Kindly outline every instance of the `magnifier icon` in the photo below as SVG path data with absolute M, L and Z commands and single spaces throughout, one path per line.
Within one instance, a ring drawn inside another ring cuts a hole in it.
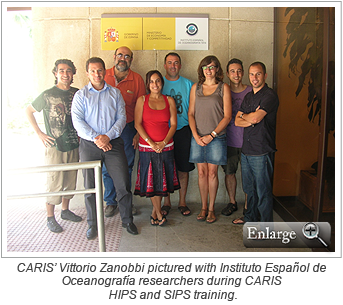
M 328 246 L 319 236 L 319 226 L 316 224 L 312 222 L 309 222 L 305 224 L 302 229 L 303 235 L 308 239 L 317 239 L 321 242 L 324 247 L 328 247 Z

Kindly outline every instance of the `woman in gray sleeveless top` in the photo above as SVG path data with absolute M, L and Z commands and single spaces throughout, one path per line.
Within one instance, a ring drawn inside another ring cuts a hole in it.
M 190 162 L 197 164 L 198 172 L 198 181 L 202 205 L 200 214 L 197 216 L 197 220 L 212 223 L 216 221 L 214 207 L 218 186 L 218 165 L 225 165 L 227 161 L 226 128 L 231 119 L 232 111 L 231 98 L 231 94 L 229 86 L 223 82 L 223 72 L 219 60 L 214 56 L 206 56 L 200 63 L 198 69 L 198 83 L 194 84 L 191 89 L 189 107 L 189 124 L 193 135 L 191 143 L 190 158 Z

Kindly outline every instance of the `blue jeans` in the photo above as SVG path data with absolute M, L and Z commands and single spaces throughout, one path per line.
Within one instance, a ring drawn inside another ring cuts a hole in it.
M 274 153 L 258 156 L 247 156 L 242 153 L 241 156 L 242 178 L 243 182 L 243 190 L 247 195 L 247 210 L 243 219 L 247 222 L 256 222 L 260 219 L 261 222 L 273 222 L 273 206 L 272 185 L 273 167 Z
M 134 128 L 134 123 L 130 121 L 125 127 L 120 137 L 124 140 L 124 149 L 128 163 L 129 174 L 130 182 L 130 190 L 131 188 L 131 176 L 134 165 L 135 154 L 135 150 L 132 145 L 133 139 L 137 132 Z M 116 196 L 116 191 L 112 179 L 108 173 L 105 164 L 103 164 L 102 171 L 104 187 L 104 200 L 106 203 L 106 205 L 117 205 Z

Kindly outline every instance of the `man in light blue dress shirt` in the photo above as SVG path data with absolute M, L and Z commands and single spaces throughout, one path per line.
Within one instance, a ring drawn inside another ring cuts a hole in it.
M 79 90 L 74 97 L 71 109 L 73 124 L 80 138 L 80 145 L 79 149 L 81 162 L 100 160 L 104 162 L 116 188 L 119 210 L 123 225 L 130 234 L 138 234 L 136 226 L 133 224 L 132 207 L 132 194 L 130 188 L 129 175 L 127 162 L 125 154 L 123 141 L 120 136 L 126 124 L 126 118 L 125 103 L 119 90 L 106 84 L 104 77 L 106 73 L 105 65 L 102 59 L 97 57 L 91 57 L 86 64 L 87 75 L 90 81 L 88 85 Z M 85 203 L 87 211 L 87 220 L 89 227 L 87 231 L 87 238 L 90 240 L 97 237 L 97 222 L 96 213 L 95 194 L 85 194 Z M 85 189 L 94 188 L 95 182 L 93 169 L 84 169 L 83 172 Z

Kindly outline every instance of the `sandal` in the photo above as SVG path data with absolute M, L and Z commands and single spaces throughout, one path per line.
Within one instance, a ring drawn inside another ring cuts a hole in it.
M 190 216 L 191 214 L 191 213 L 190 209 L 186 206 L 179 206 L 178 208 L 182 215 L 188 217 L 186 216 Z M 189 213 L 185 214 L 185 212 L 188 212 L 189 210 Z
M 158 223 L 157 225 L 159 226 L 163 226 L 167 221 L 166 217 L 164 214 L 161 220 L 157 219 Z
M 228 203 L 227 207 L 226 207 L 221 211 L 221 215 L 222 214 L 226 216 L 229 216 L 234 212 L 238 210 L 237 203 L 237 202 L 233 203 Z
M 171 206 L 167 206 L 163 205 L 161 209 L 161 211 L 162 215 L 167 216 L 168 215 L 171 208 Z
M 243 225 L 245 224 L 244 217 L 244 216 L 241 217 L 233 220 L 232 223 L 236 225 Z
M 157 226 L 158 224 L 157 223 L 158 219 L 156 219 L 151 216 L 150 217 L 150 224 L 153 226 Z
M 207 218 L 206 217 L 206 222 L 211 224 L 215 222 L 216 220 L 215 214 L 214 210 L 209 210 L 208 213 L 209 211 Z M 213 217 L 210 217 L 210 213 L 214 214 L 213 215 Z
M 197 219 L 199 221 L 205 221 L 205 220 L 207 216 L 207 209 L 201 209 L 201 212 L 198 214 Z M 205 214 L 204 212 L 205 215 L 203 215 L 202 211 L 203 212 L 204 210 Z

